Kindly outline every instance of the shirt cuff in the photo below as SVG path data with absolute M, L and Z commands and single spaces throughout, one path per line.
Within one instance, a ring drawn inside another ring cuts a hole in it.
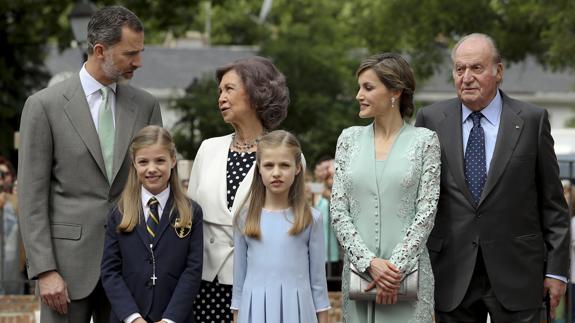
M 327 311 L 331 309 L 331 306 L 328 306 L 328 307 L 320 309 L 318 309 L 317 308 L 316 313 L 324 312 L 322 311 Z
M 125 323 L 130 323 L 137 319 L 143 317 L 138 313 L 134 313 L 130 315 L 125 319 L 122 321 Z
M 241 300 L 238 298 L 237 297 L 235 299 L 233 294 L 232 297 L 230 307 L 231 310 L 239 310 L 241 304 Z
M 568 282 L 567 278 L 563 276 L 556 275 L 550 274 L 546 274 L 546 277 L 556 279 L 561 281 L 567 284 Z
M 176 322 L 169 319 L 163 318 L 162 319 L 162 320 L 168 323 L 174 323 Z

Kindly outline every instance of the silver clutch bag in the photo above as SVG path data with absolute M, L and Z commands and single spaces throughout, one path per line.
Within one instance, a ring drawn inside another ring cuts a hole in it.
M 368 273 L 362 273 L 357 270 L 354 265 L 350 263 L 350 268 L 349 272 L 350 276 L 349 283 L 349 298 L 352 300 L 371 301 L 375 301 L 377 292 L 376 287 L 368 291 L 365 291 L 370 282 L 373 280 Z M 410 301 L 417 300 L 418 282 L 419 281 L 418 268 L 416 267 L 409 273 L 405 275 L 401 282 L 397 297 L 398 301 Z

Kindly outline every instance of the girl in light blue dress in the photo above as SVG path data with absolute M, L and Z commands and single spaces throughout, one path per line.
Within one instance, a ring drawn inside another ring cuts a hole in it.
M 252 322 L 257 323 L 327 322 L 330 306 L 324 265 L 325 259 L 322 218 L 318 211 L 313 210 L 306 204 L 301 147 L 295 136 L 286 131 L 278 130 L 269 133 L 261 138 L 257 148 L 255 170 L 250 192 L 235 219 L 234 242 L 234 277 L 232 301 L 231 307 L 234 313 L 234 321 L 242 323 Z

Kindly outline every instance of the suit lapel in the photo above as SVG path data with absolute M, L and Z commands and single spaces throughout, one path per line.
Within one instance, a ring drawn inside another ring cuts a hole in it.
M 172 222 L 173 213 L 171 212 L 173 203 L 173 197 L 171 194 L 163 210 L 162 215 L 160 218 L 159 230 L 154 240 L 154 245 L 156 245 L 157 244 L 168 227 L 170 227 L 170 223 Z
M 214 147 L 213 157 L 208 157 L 206 162 L 213 164 L 212 180 L 215 181 L 217 188 L 214 192 L 218 196 L 217 200 L 218 200 L 220 210 L 225 210 L 224 213 L 218 214 L 221 216 L 220 221 L 230 218 L 228 213 L 229 211 L 227 207 L 227 173 L 228 153 L 232 138 L 232 135 L 223 138 L 221 143 Z M 241 184 L 238 190 L 241 188 Z M 236 197 L 238 194 L 236 191 Z
M 503 104 L 499 128 L 493 155 L 486 183 L 481 197 L 480 204 L 489 194 L 501 176 L 514 150 L 523 128 L 524 121 L 519 116 L 520 110 L 510 103 L 510 99 L 502 91 L 501 93 Z
M 87 102 L 86 97 L 81 85 L 79 76 L 75 75 L 70 80 L 68 89 L 66 91 L 63 95 L 68 102 L 64 107 L 65 112 L 79 136 L 96 162 L 101 171 L 103 176 L 106 176 L 106 172 L 98 135 L 92 117 L 90 113 L 90 109 Z
M 146 228 L 146 222 L 145 217 L 143 213 L 141 213 L 140 218 L 138 225 L 136 225 L 136 230 L 139 236 L 145 247 L 149 250 L 149 244 L 152 242 Z
M 241 182 L 234 198 L 239 197 L 243 197 L 247 196 L 252 182 L 256 166 L 254 161 L 254 163 L 244 178 Z M 234 200 L 231 210 L 232 218 L 236 214 L 237 210 L 243 202 L 243 198 L 238 200 Z M 226 204 L 227 202 L 227 197 L 226 199 Z M 226 205 L 227 208 L 227 203 Z
M 456 183 L 471 204 L 474 204 L 473 199 L 466 183 L 464 171 L 464 157 L 462 137 L 461 104 L 459 100 L 453 100 L 451 105 L 446 107 L 447 111 L 444 112 L 445 118 L 441 123 L 437 130 L 439 137 L 442 138 L 442 148 L 444 156 L 444 159 L 447 163 L 447 167 L 452 175 Z
M 135 126 L 137 109 L 132 99 L 134 94 L 130 91 L 129 87 L 118 84 L 117 88 L 115 109 L 116 109 L 116 123 L 115 139 L 113 163 L 113 178 L 115 178 L 121 167 L 127 153 L 129 145 L 131 141 L 134 127 Z

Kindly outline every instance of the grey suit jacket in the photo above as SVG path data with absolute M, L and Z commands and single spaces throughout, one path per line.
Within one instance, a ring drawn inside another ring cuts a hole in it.
M 542 301 L 544 275 L 551 274 L 567 277 L 569 270 L 569 217 L 558 174 L 558 165 L 554 151 L 547 111 L 529 104 L 511 99 L 502 92 L 503 108 L 493 158 L 479 205 L 475 208 L 465 181 L 464 171 L 461 111 L 460 99 L 452 99 L 423 108 L 417 115 L 416 125 L 426 127 L 437 132 L 442 149 L 441 187 L 435 226 L 428 240 L 428 247 L 435 277 L 435 292 L 436 310 L 451 311 L 460 304 L 470 283 L 480 245 L 489 280 L 497 298 L 507 309 L 516 311 L 540 306 Z
M 18 166 L 20 205 L 20 223 L 27 259 L 28 276 L 34 278 L 46 271 L 57 270 L 66 281 L 70 299 L 82 299 L 90 294 L 100 278 L 100 264 L 103 251 L 106 217 L 110 208 L 121 192 L 126 181 L 131 161 L 128 151 L 130 141 L 136 132 L 144 126 L 152 124 L 162 125 L 161 114 L 158 100 L 148 93 L 128 85 L 118 84 L 116 91 L 116 107 L 115 118 L 116 132 L 112 184 L 108 182 L 98 136 L 79 77 L 76 75 L 67 80 L 38 92 L 28 98 L 23 110 L 20 128 L 21 143 Z

